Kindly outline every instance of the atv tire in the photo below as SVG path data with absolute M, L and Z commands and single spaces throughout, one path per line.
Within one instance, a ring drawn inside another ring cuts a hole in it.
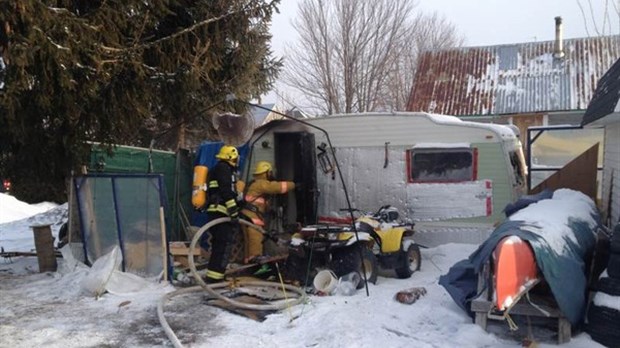
M 609 277 L 603 277 L 598 280 L 595 286 L 595 290 L 599 292 L 607 294 L 613 296 L 620 296 L 620 279 L 613 278 Z
M 412 274 L 420 269 L 421 263 L 421 255 L 419 246 L 415 244 L 412 244 L 408 247 L 406 252 L 402 252 L 402 254 L 399 258 L 399 266 L 395 270 L 396 274 L 399 279 L 405 279 L 409 278 Z
M 585 331 L 591 336 L 593 340 L 607 347 L 620 347 L 620 311 L 610 308 L 602 306 L 593 305 L 590 306 L 588 313 L 588 323 Z
M 378 265 L 376 257 L 368 247 L 357 245 L 347 247 L 338 249 L 332 252 L 332 260 L 330 264 L 330 267 L 337 277 L 341 277 L 352 272 L 358 272 L 362 280 L 364 280 L 364 270 L 366 273 L 366 280 L 371 283 L 375 284 L 378 276 Z M 361 280 L 357 287 L 357 289 L 362 289 L 365 284 Z M 361 247 L 362 260 L 360 258 L 360 249 Z M 363 259 L 363 268 L 361 260 L 362 261 Z
M 301 286 L 307 286 L 312 285 L 313 279 L 317 272 L 313 267 L 309 267 L 309 262 L 308 258 L 299 255 L 294 253 L 290 253 L 286 260 L 284 270 L 284 275 L 285 279 L 299 282 Z
M 613 231 L 612 235 L 610 239 L 610 249 L 611 253 L 620 254 L 620 223 L 618 223 L 615 227 Z
M 611 253 L 609 257 L 608 265 L 607 270 L 609 277 L 617 279 L 620 279 L 620 253 Z

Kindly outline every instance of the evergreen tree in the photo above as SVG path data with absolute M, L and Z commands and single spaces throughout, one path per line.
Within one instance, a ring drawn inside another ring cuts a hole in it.
M 154 139 L 156 148 L 173 149 L 189 145 L 187 133 L 200 141 L 207 137 L 212 115 L 229 107 L 226 103 L 205 111 L 231 93 L 245 99 L 258 97 L 270 89 L 281 66 L 280 60 L 272 57 L 268 26 L 280 0 L 55 0 L 0 0 L 0 176 L 9 177 L 13 182 L 13 190 L 21 199 L 32 202 L 44 200 L 64 201 L 64 181 L 71 169 L 82 163 L 87 151 L 86 141 L 146 146 Z

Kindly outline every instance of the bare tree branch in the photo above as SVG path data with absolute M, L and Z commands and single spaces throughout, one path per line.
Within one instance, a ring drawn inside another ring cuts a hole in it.
M 581 0 L 576 0 L 577 3 L 580 9 L 584 23 L 584 27 L 586 31 L 586 34 L 589 38 L 590 34 L 589 33 L 587 19 L 582 5 L 580 1 Z
M 301 93 L 314 105 L 314 109 L 326 114 L 397 110 L 404 110 L 412 86 L 418 54 L 427 49 L 441 48 L 462 44 L 463 39 L 459 37 L 455 28 L 444 18 L 433 15 L 416 14 L 413 2 L 405 0 L 305 0 L 300 3 L 297 18 L 294 24 L 301 38 L 290 50 L 285 63 L 283 82 Z

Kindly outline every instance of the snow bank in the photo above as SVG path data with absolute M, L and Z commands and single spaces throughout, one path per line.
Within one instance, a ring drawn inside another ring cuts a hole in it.
M 0 224 L 23 219 L 41 213 L 45 212 L 58 206 L 57 204 L 49 202 L 45 202 L 31 205 L 21 201 L 10 195 L 4 193 L 0 193 Z
M 51 226 L 53 236 L 57 237 L 59 230 L 63 223 L 67 221 L 68 213 L 68 204 L 58 205 L 54 203 L 46 202 L 31 205 L 20 201 L 12 196 L 4 194 L 0 194 L 0 246 L 6 251 L 29 251 L 34 249 L 34 238 L 31 226 L 47 224 Z

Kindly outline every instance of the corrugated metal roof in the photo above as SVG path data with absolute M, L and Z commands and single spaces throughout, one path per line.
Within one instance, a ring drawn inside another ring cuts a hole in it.
M 620 35 L 564 40 L 564 58 L 554 58 L 554 41 L 537 42 L 507 45 L 463 48 L 457 49 L 425 52 L 420 58 L 415 85 L 408 104 L 407 111 L 421 111 L 460 116 L 469 115 L 486 115 L 515 114 L 552 111 L 585 110 L 596 88 L 597 81 L 620 56 Z

